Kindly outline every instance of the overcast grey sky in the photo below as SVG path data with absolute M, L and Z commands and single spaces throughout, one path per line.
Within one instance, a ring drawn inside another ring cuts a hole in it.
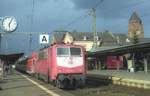
M 61 29 L 71 31 L 75 30 L 79 31 L 90 32 L 92 31 L 92 17 L 88 15 L 88 10 L 93 7 L 97 6 L 96 10 L 97 18 L 97 31 L 103 31 L 108 30 L 114 33 L 124 33 L 126 34 L 128 30 L 128 21 L 131 15 L 134 11 L 136 11 L 141 19 L 142 19 L 144 26 L 145 37 L 150 37 L 149 29 L 150 15 L 150 10 L 149 12 L 150 6 L 150 1 L 148 0 L 0 0 L 0 17 L 11 16 L 15 16 L 18 22 L 18 27 L 16 31 L 19 32 L 51 32 L 55 30 L 59 30 Z M 5 52 L 6 51 L 8 52 L 28 50 L 29 48 L 29 37 L 28 35 L 24 36 L 20 35 L 6 35 L 8 36 L 3 36 L 2 41 L 2 46 L 3 44 L 1 51 Z M 39 44 L 38 37 L 39 36 L 36 35 L 32 36 L 32 43 L 33 50 L 39 48 Z M 14 43 L 15 40 L 18 43 Z M 7 42 L 6 40 L 7 37 Z

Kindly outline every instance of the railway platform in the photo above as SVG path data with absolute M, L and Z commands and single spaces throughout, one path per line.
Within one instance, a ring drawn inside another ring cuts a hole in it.
M 139 88 L 150 89 L 150 73 L 145 74 L 143 71 L 135 72 L 128 72 L 124 70 L 91 70 L 87 72 L 88 74 L 88 76 L 94 77 L 102 79 L 109 79 L 109 81 L 110 81 L 114 84 L 121 85 L 125 85 L 127 86 Z
M 63 91 L 49 84 L 46 84 L 46 83 L 36 79 L 30 76 L 22 74 L 18 72 L 14 72 L 13 74 L 10 74 L 5 77 L 4 76 L 4 80 L 0 82 L 0 86 L 2 87 L 2 90 L 0 90 L 0 96 L 72 96 L 72 94 L 66 93 Z

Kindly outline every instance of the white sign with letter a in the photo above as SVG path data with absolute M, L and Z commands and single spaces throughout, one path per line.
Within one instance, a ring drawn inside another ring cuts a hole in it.
M 43 34 L 39 36 L 40 45 L 41 44 L 48 44 L 49 42 L 49 35 L 47 34 Z

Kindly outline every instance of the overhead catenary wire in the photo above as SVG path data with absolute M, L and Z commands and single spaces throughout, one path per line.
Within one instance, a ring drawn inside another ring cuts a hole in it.
M 81 15 L 70 22 L 64 26 L 63 25 L 62 29 L 66 29 L 77 22 L 81 20 L 82 20 L 86 19 L 89 15 L 88 14 L 91 10 L 92 9 L 87 9 L 84 14 Z M 96 9 L 100 4 L 101 2 L 102 4 L 103 0 L 97 0 L 99 1 L 95 4 L 97 5 L 95 5 L 90 8 L 95 8 Z

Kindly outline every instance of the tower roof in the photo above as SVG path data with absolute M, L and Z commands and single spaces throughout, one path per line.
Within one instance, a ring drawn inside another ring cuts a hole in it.
M 141 22 L 141 20 L 136 12 L 133 12 L 133 13 L 130 18 L 129 21 L 130 22 L 134 21 L 135 22 Z

